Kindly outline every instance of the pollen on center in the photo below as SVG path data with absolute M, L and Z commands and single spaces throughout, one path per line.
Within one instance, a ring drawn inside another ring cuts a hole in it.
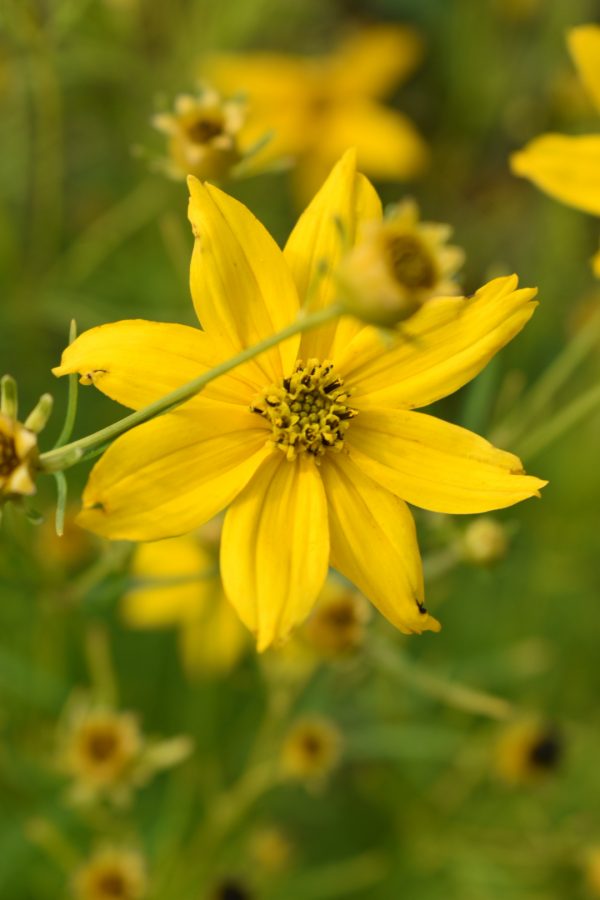
M 305 366 L 302 360 L 297 361 L 293 374 L 283 379 L 279 385 L 272 385 L 256 397 L 250 408 L 252 412 L 262 416 L 272 427 L 272 440 L 275 446 L 285 453 L 288 460 L 292 461 L 301 453 L 309 453 L 318 459 L 328 450 L 339 452 L 344 444 L 344 435 L 357 411 L 348 405 L 349 395 L 340 376 L 336 373 L 332 362 L 310 359 Z

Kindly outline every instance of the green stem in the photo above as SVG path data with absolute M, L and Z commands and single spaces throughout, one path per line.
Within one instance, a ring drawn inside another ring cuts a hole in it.
M 593 412 L 595 408 L 600 407 L 600 385 L 595 385 L 562 410 L 547 423 L 541 426 L 531 434 L 517 448 L 520 455 L 528 461 L 534 456 L 538 454 L 559 438 L 572 429 Z
M 142 424 L 183 404 L 200 392 L 212 381 L 289 338 L 327 323 L 342 314 L 342 307 L 335 304 L 299 319 L 282 330 L 243 350 L 234 356 L 143 408 L 104 428 L 85 437 L 40 455 L 40 466 L 43 471 L 54 471 L 67 468 L 79 462 L 83 453 L 109 441 L 113 440 L 135 427 Z

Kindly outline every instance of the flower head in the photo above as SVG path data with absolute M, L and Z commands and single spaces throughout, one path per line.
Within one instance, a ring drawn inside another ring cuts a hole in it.
M 156 540 L 191 531 L 226 507 L 219 563 L 225 594 L 262 649 L 283 638 L 309 614 L 325 581 L 330 562 L 405 634 L 440 629 L 425 607 L 423 577 L 414 523 L 406 502 L 441 513 L 481 513 L 537 495 L 544 482 L 525 474 L 519 459 L 472 433 L 415 410 L 453 392 L 480 372 L 495 353 L 522 329 L 534 310 L 534 289 L 519 290 L 514 276 L 491 281 L 470 298 L 432 298 L 405 325 L 403 335 L 386 350 L 379 330 L 347 316 L 279 344 L 210 384 L 205 391 L 174 411 L 144 424 L 117 439 L 93 469 L 84 494 L 80 524 L 111 539 Z M 190 179 L 190 217 L 196 238 L 190 271 L 194 303 L 205 330 L 136 320 L 102 326 L 81 334 L 65 351 L 56 375 L 79 372 L 83 380 L 123 403 L 137 409 L 198 376 L 202 371 L 296 321 L 303 302 L 318 310 L 329 305 L 337 294 L 336 270 L 349 242 L 354 243 L 359 225 L 381 218 L 381 205 L 371 184 L 355 170 L 355 156 L 351 151 L 339 162 L 294 229 L 283 252 L 244 206 L 216 188 Z
M 5 374 L 0 381 L 0 505 L 7 500 L 12 500 L 35 493 L 35 477 L 38 459 L 37 435 L 45 427 L 52 408 L 52 396 L 44 394 L 23 424 L 17 420 L 18 403 L 17 398 L 17 384 L 11 376 Z
M 253 143 L 267 131 L 273 131 L 273 138 L 265 149 L 268 159 L 294 158 L 297 163 L 294 170 L 298 191 L 303 199 L 311 196 L 331 167 L 348 146 L 356 146 L 361 167 L 375 178 L 396 180 L 410 178 L 420 173 L 428 159 L 424 141 L 407 117 L 381 103 L 381 99 L 407 78 L 420 60 L 422 53 L 421 41 L 412 29 L 398 25 L 373 25 L 349 34 L 330 55 L 307 57 L 265 52 L 219 56 L 208 66 L 208 76 L 226 95 L 243 91 L 248 100 L 248 119 L 240 137 L 245 144 Z
M 78 900 L 141 900 L 146 896 L 147 888 L 146 866 L 143 857 L 137 852 L 107 847 L 96 852 L 77 872 L 74 879 L 74 892 Z
M 461 248 L 446 245 L 452 231 L 448 225 L 420 222 L 418 206 L 411 200 L 407 200 L 397 206 L 383 222 L 367 222 L 360 231 L 356 244 L 338 269 L 340 291 L 347 311 L 366 321 L 383 326 L 391 326 L 408 318 L 416 312 L 423 303 L 433 297 L 447 296 L 459 293 L 458 286 L 453 278 L 465 259 Z
M 564 750 L 564 742 L 561 734 L 555 726 L 532 721 L 516 722 L 502 734 L 496 749 L 496 767 L 499 777 L 509 784 L 534 783 L 544 779 L 556 771 L 562 761 Z
M 304 627 L 304 634 L 310 645 L 322 656 L 334 658 L 346 655 L 357 649 L 364 640 L 365 630 L 370 614 L 368 605 L 363 597 L 357 592 L 332 579 L 328 579 L 325 584 L 315 610 Z
M 129 713 L 121 713 L 105 708 L 82 707 L 73 710 L 73 716 L 66 729 L 62 754 L 63 768 L 76 782 L 85 787 L 93 794 L 113 790 L 131 781 L 135 767 L 142 751 L 143 743 L 136 717 Z
M 244 121 L 244 105 L 238 100 L 223 101 L 217 92 L 211 89 L 204 89 L 197 95 L 181 94 L 176 97 L 174 113 L 161 113 L 154 116 L 153 125 L 168 136 L 168 159 L 163 161 L 162 168 L 174 179 L 183 179 L 190 173 L 201 179 L 218 179 L 226 176 L 241 159 L 238 143 L 238 133 Z
M 289 777 L 310 783 L 320 782 L 330 774 L 339 762 L 342 742 L 341 735 L 337 727 L 328 719 L 318 716 L 307 716 L 295 722 L 285 737 L 282 749 L 282 769 Z
M 216 674 L 228 672 L 236 664 L 247 645 L 247 632 L 224 595 L 218 562 L 220 528 L 209 523 L 196 533 L 153 543 L 137 545 L 133 556 L 131 574 L 141 582 L 124 596 L 122 610 L 125 621 L 134 628 L 151 628 L 174 626 L 179 628 L 181 655 L 187 671 L 193 676 L 209 673 Z
M 577 136 L 569 136 L 557 134 L 546 134 L 532 140 L 525 148 L 511 156 L 511 167 L 515 174 L 528 178 L 542 190 L 566 204 L 596 215 L 600 215 L 600 134 Z M 568 32 L 568 45 L 582 82 L 595 107 L 600 111 L 600 25 L 590 25 L 577 26 Z M 600 274 L 600 252 L 594 259 L 595 274 Z

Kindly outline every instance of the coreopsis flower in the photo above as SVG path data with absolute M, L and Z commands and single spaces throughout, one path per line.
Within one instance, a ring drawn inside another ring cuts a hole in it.
M 354 590 L 331 578 L 326 581 L 314 612 L 303 628 L 303 636 L 318 653 L 327 658 L 335 658 L 347 655 L 358 648 L 363 642 L 370 611 L 364 597 Z
M 355 245 L 339 267 L 338 274 L 341 295 L 347 310 L 364 320 L 382 326 L 392 326 L 412 316 L 423 303 L 435 296 L 447 296 L 459 293 L 459 287 L 453 278 L 464 261 L 464 253 L 459 247 L 446 245 L 452 231 L 449 225 L 420 221 L 418 205 L 412 200 L 406 200 L 393 209 L 383 222 L 366 222 L 360 230 Z
M 38 455 L 37 435 L 42 431 L 46 424 L 52 408 L 52 396 L 44 394 L 23 424 L 17 418 L 18 403 L 16 382 L 11 376 L 6 375 L 1 378 L 0 389 L 0 506 L 8 500 L 15 500 L 35 493 L 35 477 L 37 469 Z
M 342 743 L 342 738 L 339 730 L 333 722 L 323 717 L 314 715 L 304 717 L 293 724 L 284 739 L 281 754 L 281 763 L 284 774 L 291 778 L 300 780 L 310 784 L 316 784 L 323 781 L 335 768 L 340 760 Z
M 224 595 L 218 564 L 218 532 L 210 536 L 205 528 L 199 532 L 149 544 L 139 544 L 133 555 L 131 574 L 142 581 L 124 596 L 122 610 L 125 621 L 134 628 L 151 628 L 174 626 L 179 628 L 181 654 L 185 668 L 191 676 L 225 673 L 235 666 L 247 645 L 247 632 Z
M 76 873 L 73 882 L 73 889 L 77 900 L 142 900 L 147 894 L 148 885 L 145 860 L 138 852 L 114 847 L 104 847 L 96 852 Z
M 61 728 L 59 766 L 71 780 L 71 797 L 77 803 L 88 803 L 103 798 L 119 804 L 127 803 L 133 789 L 146 783 L 157 771 L 174 766 L 187 757 L 191 751 L 191 742 L 184 736 L 162 741 L 150 741 L 141 733 L 136 716 L 128 712 L 119 712 L 105 706 L 95 706 L 86 702 L 76 701 L 68 706 Z
M 178 409 L 138 427 L 117 439 L 95 466 L 84 492 L 79 524 L 111 539 L 156 540 L 192 531 L 227 506 L 220 552 L 221 575 L 226 595 L 263 649 L 284 637 L 309 615 L 325 580 L 330 561 L 404 634 L 440 629 L 425 607 L 422 571 L 414 523 L 405 501 L 441 513 L 477 513 L 508 506 L 538 493 L 544 482 L 525 474 L 519 459 L 460 427 L 413 410 L 452 393 L 475 376 L 532 316 L 534 289 L 518 289 L 514 276 L 494 280 L 469 297 L 431 299 L 404 326 L 403 336 L 386 352 L 379 330 L 347 316 L 278 345 L 210 384 L 206 390 Z M 336 267 L 363 221 L 381 219 L 381 204 L 369 181 L 356 172 L 353 152 L 344 156 L 294 228 L 283 253 L 246 207 L 216 188 L 191 179 L 189 213 L 196 239 L 191 268 L 192 299 L 205 329 L 135 320 L 105 325 L 81 334 L 65 351 L 57 375 L 75 372 L 114 399 L 137 409 L 198 376 L 203 370 L 295 321 L 307 301 L 313 310 L 326 307 L 336 297 Z
M 558 134 L 546 134 L 532 140 L 524 149 L 511 156 L 511 166 L 514 173 L 529 178 L 537 187 L 572 207 L 600 216 L 600 134 L 570 136 Z M 570 30 L 567 36 L 568 46 L 582 82 L 596 108 L 600 111 L 600 25 L 581 25 Z M 594 273 L 600 278 L 600 250 L 593 259 Z
M 556 726 L 533 721 L 516 722 L 507 728 L 501 736 L 496 749 L 496 770 L 499 777 L 508 784 L 514 785 L 540 782 L 555 772 L 562 762 L 564 751 L 564 744 L 562 736 Z
M 412 29 L 396 25 L 375 25 L 350 34 L 330 55 L 314 57 L 265 52 L 219 56 L 208 65 L 208 76 L 226 95 L 244 91 L 248 101 L 248 119 L 242 134 L 243 142 L 250 145 L 268 131 L 272 131 L 272 138 L 263 156 L 270 161 L 292 156 L 296 161 L 294 175 L 302 200 L 312 196 L 334 163 L 348 146 L 356 146 L 361 168 L 374 178 L 395 180 L 411 178 L 420 173 L 427 161 L 427 149 L 415 127 L 403 114 L 382 104 L 381 100 L 408 77 L 420 60 L 422 53 L 421 41 Z
M 241 158 L 238 142 L 238 133 L 244 121 L 244 104 L 238 100 L 225 100 L 213 89 L 205 88 L 196 95 L 184 94 L 177 95 L 173 113 L 160 113 L 155 115 L 152 120 L 155 127 L 168 136 L 168 157 L 160 162 L 160 166 L 171 178 L 183 180 L 190 173 L 201 179 L 218 179 L 228 175 Z

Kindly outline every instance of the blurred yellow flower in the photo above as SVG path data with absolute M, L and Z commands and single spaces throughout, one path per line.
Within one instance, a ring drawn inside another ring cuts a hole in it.
M 114 847 L 105 847 L 96 852 L 79 870 L 75 876 L 73 886 L 77 900 L 141 900 L 147 895 L 147 878 L 145 861 L 139 853 Z
M 272 873 L 280 873 L 288 868 L 293 854 L 293 846 L 290 840 L 282 830 L 275 826 L 264 826 L 257 829 L 250 837 L 249 848 L 250 855 L 260 870 Z
M 565 203 L 587 212 L 600 216 L 600 135 L 569 136 L 557 134 L 547 134 L 534 139 L 522 150 L 511 156 L 512 171 L 516 174 L 528 178 L 542 190 Z M 568 32 L 568 45 L 582 82 L 595 106 L 600 112 L 600 25 L 591 24 L 575 27 Z M 593 260 L 595 274 L 600 278 L 600 250 Z
M 307 617 L 325 581 L 330 560 L 399 629 L 407 634 L 440 629 L 425 607 L 422 569 L 414 523 L 405 501 L 438 512 L 475 513 L 508 506 L 538 493 L 544 482 L 524 474 L 519 459 L 464 429 L 412 410 L 452 393 L 476 375 L 502 346 L 518 333 L 533 313 L 535 289 L 517 290 L 517 277 L 494 279 L 470 298 L 440 298 L 426 303 L 405 327 L 404 337 L 385 352 L 380 331 L 347 316 L 278 345 L 217 380 L 181 408 L 138 427 L 118 439 L 95 466 L 84 493 L 80 524 L 111 539 L 156 540 L 193 530 L 228 505 L 219 559 L 225 593 L 263 650 Z M 186 326 L 134 320 L 105 325 L 84 333 L 66 349 L 56 375 L 76 372 L 111 397 L 136 409 L 197 376 L 201 371 L 295 321 L 308 297 L 314 310 L 327 306 L 337 294 L 335 270 L 361 222 L 381 219 L 381 205 L 370 183 L 355 171 L 355 155 L 349 151 L 340 161 L 293 231 L 283 253 L 245 206 L 217 189 L 190 179 L 190 217 L 196 238 L 191 269 L 192 298 L 206 332 Z
M 137 546 L 133 557 L 131 574 L 143 582 L 124 595 L 122 611 L 125 622 L 135 628 L 179 627 L 181 655 L 186 669 L 191 676 L 227 672 L 236 664 L 247 645 L 247 632 L 224 595 L 218 564 L 218 528 L 215 535 L 209 535 L 206 528 L 197 533 Z
M 73 708 L 65 729 L 61 757 L 62 768 L 74 781 L 77 787 L 77 793 L 84 800 L 105 792 L 113 793 L 129 786 L 133 780 L 135 768 L 141 753 L 143 744 L 136 717 L 129 713 L 120 713 L 104 707 L 94 708 L 83 704 Z
M 407 77 L 420 61 L 422 53 L 421 41 L 412 29 L 395 25 L 375 25 L 350 34 L 330 56 L 308 57 L 266 52 L 219 56 L 211 61 L 207 68 L 208 77 L 226 94 L 244 92 L 248 99 L 248 120 L 242 134 L 243 142 L 250 145 L 271 129 L 274 135 L 264 151 L 270 160 L 291 156 L 296 162 L 294 173 L 300 197 L 307 200 L 320 185 L 333 164 L 350 145 L 357 148 L 360 168 L 378 179 L 409 179 L 420 173 L 428 160 L 425 144 L 413 125 L 402 113 L 381 104 L 380 98 L 388 94 Z
M 592 897 L 600 897 L 600 845 L 596 845 L 588 849 L 583 858 L 583 867 L 586 885 L 589 892 Z
M 241 158 L 238 146 L 238 133 L 244 121 L 244 104 L 237 100 L 222 100 L 219 94 L 211 88 L 205 88 L 196 95 L 184 94 L 176 96 L 174 113 L 160 113 L 155 115 L 152 120 L 155 127 L 168 136 L 168 158 L 161 161 L 160 168 L 172 178 L 183 180 L 190 173 L 201 179 L 217 179 L 227 176 Z
M 370 610 L 364 598 L 353 589 L 332 578 L 328 578 L 325 584 L 313 613 L 303 628 L 303 634 L 311 646 L 322 656 L 332 658 L 346 655 L 357 649 L 364 641 L 366 625 L 370 616 Z
M 409 199 L 396 206 L 383 222 L 366 222 L 359 232 L 356 244 L 341 265 L 338 272 L 341 292 L 346 309 L 365 321 L 384 326 L 391 326 L 408 318 L 427 300 L 433 297 L 447 296 L 459 293 L 459 288 L 453 277 L 464 261 L 464 253 L 460 248 L 446 245 L 452 231 L 449 225 L 420 221 L 419 210 L 415 202 Z
M 336 768 L 341 755 L 342 739 L 339 729 L 330 720 L 320 716 L 312 715 L 300 719 L 292 725 L 283 742 L 281 760 L 283 771 L 288 777 L 304 781 L 310 784 L 319 784 Z
M 144 737 L 140 730 L 136 716 L 128 712 L 119 712 L 107 707 L 74 698 L 67 706 L 59 735 L 60 752 L 59 763 L 61 770 L 72 779 L 70 794 L 73 801 L 79 803 L 90 803 L 104 798 L 118 804 L 127 804 L 133 789 L 146 783 L 158 770 L 170 768 L 182 762 L 191 752 L 192 744 L 188 737 L 180 736 L 165 740 L 151 741 Z
M 507 783 L 513 785 L 535 783 L 543 780 L 556 771 L 562 761 L 564 749 L 563 740 L 558 729 L 554 726 L 533 721 L 525 721 L 512 724 L 501 735 L 496 748 L 496 770 L 499 777 Z
M 508 552 L 509 544 L 507 530 L 502 523 L 490 517 L 482 516 L 469 523 L 464 533 L 462 543 L 462 551 L 465 559 L 473 564 L 483 566 L 490 566 L 504 558 Z

